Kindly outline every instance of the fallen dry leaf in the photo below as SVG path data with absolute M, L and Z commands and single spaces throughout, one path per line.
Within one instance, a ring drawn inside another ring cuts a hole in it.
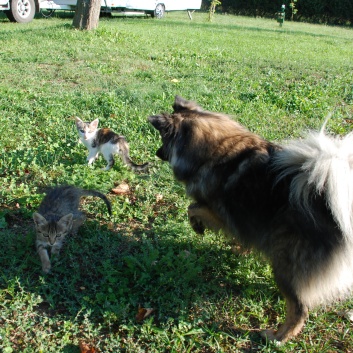
M 153 308 L 143 308 L 139 307 L 138 312 L 136 316 L 136 320 L 139 322 L 143 321 L 143 320 L 151 314 L 154 310 Z
M 82 341 L 80 341 L 79 344 L 80 349 L 80 353 L 96 353 L 96 349 L 94 347 L 90 347 L 86 342 Z
M 161 194 L 157 194 L 156 197 L 156 202 L 162 201 L 163 199 L 163 195 Z
M 117 187 L 112 189 L 111 191 L 115 194 L 118 195 L 125 195 L 129 193 L 130 191 L 129 185 L 126 183 L 122 183 L 117 186 Z

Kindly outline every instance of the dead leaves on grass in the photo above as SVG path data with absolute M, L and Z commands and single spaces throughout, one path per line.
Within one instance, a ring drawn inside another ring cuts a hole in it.
M 80 341 L 79 343 L 80 353 L 95 353 L 97 352 L 96 349 L 85 342 L 84 341 Z
M 136 320 L 137 322 L 141 322 L 149 316 L 151 315 L 151 313 L 155 310 L 152 308 L 145 308 L 139 307 L 138 310 L 138 312 L 136 316 Z
M 133 192 L 130 188 L 129 184 L 126 183 L 126 182 L 122 182 L 118 184 L 112 189 L 111 190 L 112 193 L 119 196 L 123 196 L 133 194 Z M 155 199 L 156 203 L 160 203 L 163 202 L 163 194 L 158 193 L 158 194 L 155 195 Z
M 126 195 L 130 193 L 130 188 L 128 184 L 124 182 L 121 183 L 111 190 L 114 194 L 119 195 Z

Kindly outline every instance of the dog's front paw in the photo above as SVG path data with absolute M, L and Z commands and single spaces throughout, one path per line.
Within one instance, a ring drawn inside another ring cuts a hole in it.
M 190 224 L 194 231 L 198 234 L 203 235 L 205 231 L 205 227 L 202 222 L 201 220 L 196 217 L 192 216 L 193 217 L 189 217 L 189 220 Z
M 188 206 L 188 218 L 191 226 L 196 233 L 199 234 L 203 235 L 205 231 L 206 228 L 204 224 L 200 215 L 200 210 L 202 210 L 202 209 L 198 203 L 194 203 Z

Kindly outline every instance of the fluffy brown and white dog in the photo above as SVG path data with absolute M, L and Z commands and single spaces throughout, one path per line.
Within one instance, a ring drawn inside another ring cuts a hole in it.
M 341 138 L 329 136 L 322 131 L 309 134 L 306 138 L 279 145 L 270 142 L 249 131 L 226 115 L 205 111 L 195 103 L 176 96 L 172 112 L 149 117 L 149 122 L 159 131 L 163 143 L 157 152 L 157 156 L 170 163 L 176 178 L 185 184 L 187 194 L 195 201 L 188 209 L 190 223 L 196 232 L 201 233 L 207 228 L 224 231 L 246 246 L 256 249 L 266 256 L 272 267 L 276 282 L 286 301 L 287 312 L 284 324 L 277 330 L 266 330 L 262 334 L 272 340 L 283 342 L 300 332 L 308 315 L 308 309 L 349 295 L 353 286 L 353 134 Z

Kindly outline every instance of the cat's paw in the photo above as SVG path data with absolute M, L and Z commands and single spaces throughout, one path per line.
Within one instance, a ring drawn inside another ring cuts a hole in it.
M 56 246 L 58 247 L 54 246 L 51 250 L 51 254 L 53 258 L 53 259 L 57 257 L 59 255 L 60 251 L 60 248 L 62 247 Z
M 51 264 L 49 263 L 45 263 L 47 264 L 43 264 L 42 267 L 42 271 L 46 274 L 48 274 L 49 273 L 51 269 Z

